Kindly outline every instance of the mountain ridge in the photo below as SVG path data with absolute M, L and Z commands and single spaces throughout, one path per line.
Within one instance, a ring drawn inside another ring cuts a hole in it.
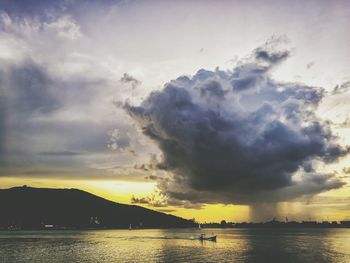
M 38 188 L 26 186 L 17 186 L 6 189 L 0 189 L 0 228 L 6 229 L 10 228 L 31 229 L 44 228 L 47 226 L 58 228 L 74 228 L 78 229 L 93 228 L 113 228 L 124 229 L 129 228 L 130 224 L 134 228 L 163 228 L 194 227 L 195 223 L 190 220 L 135 205 L 124 204 L 115 202 L 76 188 Z

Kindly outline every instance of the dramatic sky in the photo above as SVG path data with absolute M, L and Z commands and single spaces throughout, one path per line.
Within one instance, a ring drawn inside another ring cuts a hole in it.
M 0 189 L 24 184 L 39 187 L 62 187 L 79 188 L 118 202 L 138 204 L 152 209 L 202 221 L 219 221 L 266 220 L 273 217 L 294 219 L 341 220 L 350 218 L 350 50 L 349 45 L 350 5 L 346 0 L 322 1 L 217 1 L 57 0 L 0 0 Z

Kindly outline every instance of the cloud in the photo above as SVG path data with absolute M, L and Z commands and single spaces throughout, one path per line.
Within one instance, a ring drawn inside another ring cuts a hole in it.
M 33 115 L 44 114 L 49 114 L 61 107 L 61 103 L 52 90 L 53 83 L 46 70 L 31 60 L 29 59 L 16 63 L 9 63 L 2 61 L 0 68 L 0 83 L 1 87 L 0 104 L 0 160 L 4 162 L 8 157 L 9 152 L 14 151 L 18 152 L 18 149 L 12 149 L 12 144 L 18 144 L 19 138 L 15 136 L 20 133 L 23 134 L 28 134 L 28 122 Z
M 157 196 L 153 195 L 150 197 L 146 197 L 138 198 L 134 196 L 132 196 L 131 201 L 131 203 L 136 204 L 148 205 L 154 207 L 167 207 L 168 205 L 168 203 L 163 200 L 156 199 L 156 197 Z
M 166 84 L 163 90 L 153 92 L 144 100 L 140 106 L 124 105 L 124 109 L 138 124 L 144 134 L 155 142 L 163 153 L 163 160 L 158 166 L 171 172 L 173 176 L 168 180 L 159 180 L 159 190 L 172 202 L 189 202 L 200 204 L 206 203 L 251 204 L 283 201 L 306 195 L 312 195 L 327 190 L 341 187 L 344 183 L 331 174 L 317 173 L 312 165 L 314 161 L 326 163 L 334 162 L 348 153 L 348 149 L 340 146 L 327 123 L 323 121 L 314 113 L 325 94 L 322 89 L 301 84 L 280 82 L 271 77 L 271 71 L 291 54 L 287 51 L 277 51 L 273 48 L 264 46 L 256 49 L 250 59 L 242 62 L 232 71 L 210 71 L 201 69 L 192 78 L 183 76 Z
M 340 85 L 336 85 L 333 90 L 331 94 L 333 95 L 346 93 L 350 88 L 350 81 L 346 81 L 348 82 L 345 82 Z
M 343 173 L 346 174 L 350 174 L 350 167 L 344 167 L 342 170 Z
M 131 202 L 134 204 L 147 204 L 151 201 L 150 200 L 149 198 L 137 198 L 133 196 L 132 195 Z
M 5 135 L 6 130 L 5 120 L 6 122 L 5 115 L 5 108 L 4 106 L 5 102 L 5 98 L 4 96 L 0 94 L 0 163 L 1 165 L 4 158 L 5 150 Z
M 127 132 L 123 130 L 116 129 L 111 132 L 110 133 L 110 137 L 108 145 L 108 147 L 114 150 L 118 150 L 116 149 L 123 151 L 130 149 L 131 144 L 131 140 L 130 136 Z
M 20 63 L 16 63 L 5 65 L 0 69 L 0 82 L 2 89 L 3 100 L 1 106 L 8 122 L 1 130 L 7 129 L 11 130 L 11 134 L 1 137 L 9 143 L 16 144 L 20 141 L 22 145 L 18 148 L 25 149 L 26 144 L 33 144 L 29 147 L 34 150 L 39 145 L 44 146 L 44 141 L 49 147 L 57 138 L 61 137 L 72 149 L 60 149 L 63 145 L 55 145 L 55 149 L 45 150 L 39 152 L 68 152 L 101 150 L 106 151 L 109 136 L 107 131 L 113 127 L 109 122 L 102 125 L 92 125 L 91 121 L 83 119 L 82 116 L 72 121 L 68 118 L 75 114 L 74 109 L 69 112 L 69 116 L 63 114 L 64 111 L 85 103 L 89 102 L 93 96 L 93 91 L 91 87 L 94 85 L 94 81 L 90 81 L 75 79 L 66 80 L 58 79 L 33 60 L 27 59 Z M 40 137 L 41 142 L 30 141 L 35 138 Z M 79 130 L 85 131 L 76 137 Z
M 283 61 L 284 60 L 289 57 L 290 53 L 289 51 L 274 52 L 270 52 L 264 48 L 259 48 L 255 50 L 255 55 L 256 59 L 264 61 L 270 64 L 271 65 L 273 65 Z
M 126 73 L 124 73 L 123 77 L 119 80 L 123 83 L 131 83 L 131 85 L 132 89 L 136 89 L 137 86 L 141 84 L 141 82 L 135 78 L 130 75 Z
M 57 95 L 53 89 L 53 82 L 46 70 L 31 60 L 27 60 L 18 65 L 11 65 L 1 71 L 0 79 L 0 83 L 3 87 L 3 92 L 6 97 L 5 105 L 10 108 L 14 109 L 18 113 L 22 114 L 26 116 L 36 113 L 48 113 L 53 111 L 61 106 Z
M 47 173 L 48 177 L 63 173 L 57 172 L 58 168 L 64 169 L 70 166 L 72 174 L 76 173 L 76 166 L 83 168 L 99 162 L 107 162 L 112 154 L 108 148 L 109 132 L 117 127 L 110 113 L 114 111 L 113 105 L 100 106 L 99 103 L 93 103 L 96 99 L 104 102 L 110 100 L 109 91 L 115 88 L 103 74 L 85 76 L 86 72 L 70 72 L 67 66 L 65 72 L 59 71 L 51 61 L 43 59 L 46 53 L 27 52 L 21 53 L 19 57 L 10 55 L 6 57 L 1 56 L 1 46 L 5 46 L 15 54 L 17 49 L 16 45 L 10 46 L 11 42 L 0 39 L 0 160 L 1 164 L 0 173 L 5 174 L 24 174 L 33 167 L 42 166 L 51 167 L 56 173 Z M 6 34 L 10 34 L 15 43 L 20 43 L 24 50 L 30 50 L 38 47 L 29 43 L 32 36 L 18 37 L 20 28 L 12 18 L 12 28 L 8 27 Z M 96 169 L 88 172 L 101 175 Z M 55 49 L 57 43 L 53 43 L 51 49 Z M 65 39 L 57 41 L 58 46 Z M 64 171 L 62 177 L 66 177 L 67 171 Z M 40 33 L 38 39 L 43 37 Z M 125 123 L 121 121 L 121 126 Z
M 169 209 L 158 209 L 157 211 L 164 213 L 171 213 L 176 211 L 177 210 Z
M 306 65 L 306 68 L 309 69 L 314 66 L 315 63 L 312 61 L 310 62 Z
M 39 155 L 48 156 L 56 157 L 59 156 L 77 156 L 83 154 L 79 152 L 65 151 L 50 151 L 48 152 L 40 152 Z
M 169 206 L 185 208 L 190 209 L 200 209 L 204 206 L 202 204 L 185 200 L 181 200 L 174 198 L 166 198 L 161 194 L 159 195 L 155 195 L 144 197 L 138 198 L 134 196 L 132 196 L 131 201 L 131 203 L 136 204 L 147 205 L 155 208 L 164 207 L 169 207 Z
M 121 99 L 132 96 L 131 86 L 140 85 L 139 81 L 127 74 L 121 83 L 120 76 L 125 70 L 115 71 L 102 55 L 95 42 L 85 35 L 89 33 L 86 27 L 87 23 L 82 17 L 85 12 L 73 17 L 71 9 L 63 11 L 59 8 L 40 7 L 35 16 L 16 2 L 14 6 L 18 9 L 7 9 L 3 6 L 0 7 L 0 174 L 11 176 L 40 176 L 69 178 L 70 174 L 74 178 L 82 178 L 85 172 L 86 178 L 97 178 L 145 181 L 146 173 L 129 169 L 136 163 L 143 163 L 149 151 L 153 151 L 154 146 L 145 145 L 139 138 L 141 134 L 136 134 L 135 129 L 121 109 L 116 110 L 111 102 L 117 98 Z M 89 15 L 109 11 L 100 6 L 93 10 L 88 8 Z M 114 169 L 127 166 L 128 169 Z M 115 123 L 115 117 L 119 118 L 119 122 Z M 134 155 L 137 149 L 139 156 Z M 129 158 L 131 153 L 134 158 Z
M 28 0 L 24 1 L 18 0 L 4 0 L 2 2 L 1 9 L 11 14 L 15 14 L 37 16 L 45 17 L 48 19 L 56 13 L 66 13 L 70 12 L 75 14 L 86 11 L 88 9 L 92 9 L 102 5 L 107 5 L 111 6 L 122 1 L 118 0 L 83 0 L 85 1 L 77 0 L 58 0 L 54 1 L 38 0 Z

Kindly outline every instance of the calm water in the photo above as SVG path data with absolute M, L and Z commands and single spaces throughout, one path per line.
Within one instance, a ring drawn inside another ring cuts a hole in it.
M 88 231 L 0 231 L 0 262 L 146 262 L 290 262 L 350 262 L 350 229 L 208 229 L 201 231 L 209 234 L 214 233 L 218 235 L 217 243 L 206 241 L 202 242 L 194 239 L 200 235 L 198 230 L 179 229 L 181 230 L 110 230 Z

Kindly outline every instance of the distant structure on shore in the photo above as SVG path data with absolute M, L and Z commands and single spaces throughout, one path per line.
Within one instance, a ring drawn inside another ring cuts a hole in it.
M 224 220 L 221 221 L 221 223 L 205 223 L 201 224 L 202 228 L 350 228 L 350 221 L 330 221 L 332 222 L 326 221 L 319 222 L 317 221 L 300 221 L 302 222 L 294 221 L 290 221 L 286 219 L 285 221 L 279 221 L 274 218 L 271 221 L 255 223 L 251 222 L 241 222 L 237 223 L 231 222 L 227 222 Z

